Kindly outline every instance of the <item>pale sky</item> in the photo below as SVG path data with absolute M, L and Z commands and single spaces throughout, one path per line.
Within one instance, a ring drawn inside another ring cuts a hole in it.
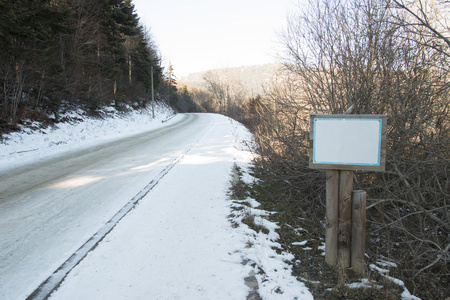
M 163 63 L 166 67 L 171 63 L 178 78 L 196 72 L 217 68 L 257 65 L 275 62 L 280 43 L 276 35 L 286 27 L 288 14 L 297 10 L 296 0 L 133 0 L 136 11 L 141 21 L 149 30 L 162 55 Z

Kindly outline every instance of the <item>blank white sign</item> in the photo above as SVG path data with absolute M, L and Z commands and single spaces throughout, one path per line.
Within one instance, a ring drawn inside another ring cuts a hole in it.
M 380 166 L 380 161 L 381 138 L 382 132 L 382 119 L 366 119 L 326 118 L 314 118 L 313 163 L 318 164 L 364 165 L 371 166 Z

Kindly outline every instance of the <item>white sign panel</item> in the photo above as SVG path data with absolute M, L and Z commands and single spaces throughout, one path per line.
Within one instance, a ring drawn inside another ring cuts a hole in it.
M 368 115 L 313 115 L 311 118 L 311 138 L 313 143 L 313 147 L 310 159 L 310 167 L 314 168 L 339 169 L 372 169 L 377 170 L 384 169 L 384 155 L 385 137 L 385 128 L 386 116 Z

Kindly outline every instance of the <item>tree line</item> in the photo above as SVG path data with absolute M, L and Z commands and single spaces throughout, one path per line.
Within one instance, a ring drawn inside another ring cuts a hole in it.
M 114 104 L 118 106 L 124 102 L 142 104 L 149 101 L 152 74 L 155 87 L 167 92 L 176 92 L 164 76 L 159 52 L 146 28 L 140 25 L 131 0 L 44 0 L 40 1 L 28 0 L 0 0 L 0 119 L 3 125 L 16 123 L 20 119 L 31 117 L 37 118 L 49 112 L 57 112 L 63 101 L 82 106 L 89 110 L 94 110 L 105 104 Z

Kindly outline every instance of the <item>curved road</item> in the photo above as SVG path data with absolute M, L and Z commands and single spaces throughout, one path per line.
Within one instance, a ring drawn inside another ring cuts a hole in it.
M 178 116 L 167 125 L 161 128 L 77 152 L 0 173 L 0 299 L 5 299 L 5 295 L 16 295 L 18 300 L 25 298 L 30 294 L 125 205 L 171 164 L 194 144 L 211 126 L 212 118 L 207 115 L 188 114 Z

